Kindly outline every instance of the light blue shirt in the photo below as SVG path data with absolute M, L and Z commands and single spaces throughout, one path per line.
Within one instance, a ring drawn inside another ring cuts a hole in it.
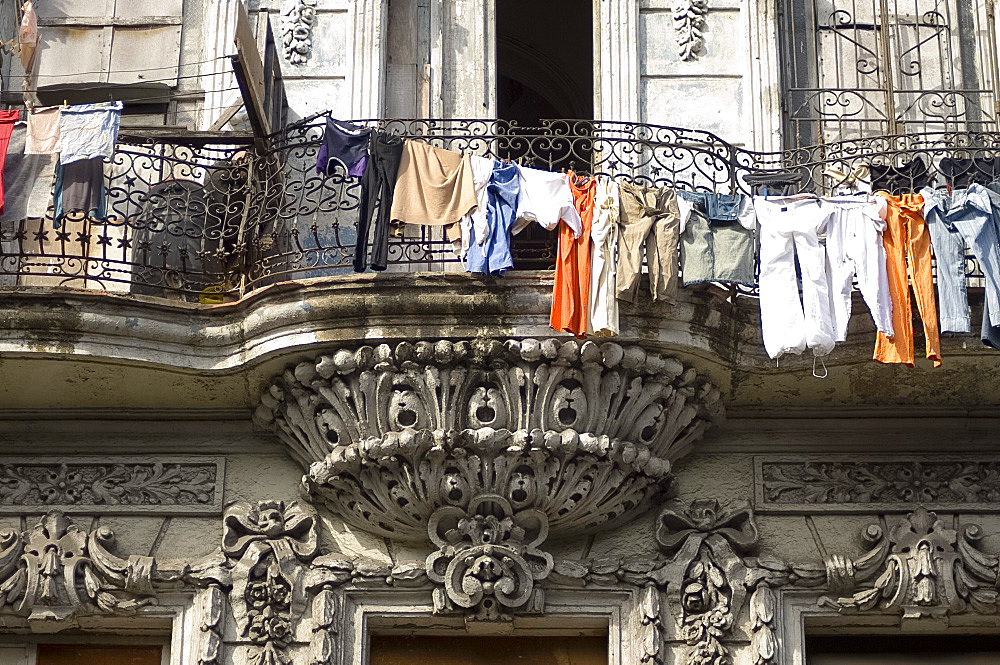
M 110 157 L 114 152 L 120 124 L 122 101 L 75 105 L 60 110 L 60 134 L 59 147 L 61 164 L 68 164 L 79 160 L 100 157 Z
M 487 188 L 487 224 L 489 235 L 484 243 L 480 243 L 475 236 L 475 229 L 473 225 L 467 261 L 467 271 L 501 275 L 513 266 L 510 244 L 511 240 L 511 230 L 515 220 L 519 193 L 520 189 L 517 164 L 511 163 L 506 164 L 496 160 Z

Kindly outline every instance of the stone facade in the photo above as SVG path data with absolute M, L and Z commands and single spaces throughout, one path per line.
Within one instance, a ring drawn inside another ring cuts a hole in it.
M 828 380 L 815 380 L 806 361 L 770 369 L 753 339 L 754 300 L 727 309 L 714 287 L 684 292 L 676 308 L 644 302 L 625 312 L 626 329 L 618 340 L 581 342 L 545 333 L 547 276 L 524 274 L 487 289 L 462 275 L 394 276 L 379 290 L 352 276 L 284 287 L 210 310 L 131 298 L 126 308 L 107 295 L 11 291 L 3 293 L 5 375 L 0 494 L 0 581 L 5 625 L 36 637 L 7 636 L 11 654 L 75 629 L 97 637 L 126 629 L 170 644 L 171 663 L 362 663 L 369 632 L 403 624 L 410 630 L 500 635 L 597 622 L 612 640 L 611 663 L 801 663 L 804 625 L 875 628 L 882 633 L 994 630 L 998 622 L 1000 511 L 995 510 L 996 458 L 988 433 L 996 426 L 986 386 L 942 396 L 929 369 L 893 370 L 875 378 L 856 368 L 860 353 L 847 346 L 831 361 Z M 944 346 L 958 383 L 996 362 L 953 339 Z M 489 325 L 462 304 L 471 287 L 496 314 Z M 143 348 L 118 347 L 125 319 Z M 61 312 L 43 329 L 25 324 L 43 310 Z M 203 332 L 198 346 L 174 338 L 193 328 Z M 888 397 L 874 407 L 867 396 L 881 384 Z M 364 325 L 347 314 L 364 311 Z
M 552 273 L 523 271 L 490 281 L 459 273 L 354 275 L 275 283 L 237 302 L 209 306 L 93 291 L 0 287 L 0 664 L 29 665 L 33 645 L 58 637 L 112 642 L 124 635 L 168 647 L 170 665 L 342 665 L 366 663 L 371 632 L 513 635 L 551 631 L 605 633 L 610 664 L 803 665 L 808 630 L 976 634 L 1000 627 L 1000 465 L 995 440 L 1000 362 L 971 335 L 943 339 L 944 370 L 879 366 L 870 361 L 874 329 L 859 298 L 846 342 L 827 360 L 829 376 L 816 380 L 808 357 L 769 362 L 760 346 L 758 302 L 709 284 L 683 289 L 677 304 L 623 302 L 621 336 L 583 341 L 553 333 L 547 326 Z M 768 2 L 595 1 L 594 114 L 602 119 L 693 126 L 758 149 L 779 148 L 775 6 Z M 368 0 L 274 0 L 247 4 L 274 19 L 293 116 L 329 109 L 338 117 L 373 118 L 388 109 L 385 35 L 396 7 L 413 6 L 426 15 L 415 41 L 431 74 L 413 92 L 430 117 L 492 117 L 496 111 L 490 41 L 494 4 L 478 0 L 391 3 Z M 225 52 L 230 0 L 213 0 L 185 34 L 183 65 L 198 42 L 212 58 Z M 205 97 L 226 106 L 226 74 L 205 69 L 222 82 Z

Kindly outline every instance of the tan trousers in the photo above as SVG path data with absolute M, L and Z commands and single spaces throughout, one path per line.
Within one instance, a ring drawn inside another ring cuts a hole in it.
M 638 286 L 641 273 L 644 247 L 653 300 L 662 300 L 672 304 L 676 302 L 678 286 L 678 275 L 679 213 L 673 188 L 667 187 L 651 188 L 623 181 L 620 186 L 620 230 L 617 267 L 617 298 L 635 303 L 638 299 Z

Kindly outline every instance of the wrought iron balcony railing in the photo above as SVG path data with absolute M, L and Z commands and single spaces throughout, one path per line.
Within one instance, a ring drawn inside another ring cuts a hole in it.
M 235 299 L 275 282 L 351 272 L 361 183 L 339 170 L 325 177 L 314 170 L 323 125 L 322 118 L 289 127 L 262 146 L 226 137 L 218 144 L 180 136 L 170 140 L 124 137 L 105 168 L 107 220 L 72 212 L 62 219 L 45 218 L 0 222 L 0 286 L 68 286 L 203 301 Z M 514 160 L 522 164 L 552 170 L 571 169 L 649 184 L 662 184 L 715 193 L 809 191 L 824 195 L 839 183 L 825 173 L 831 166 L 845 174 L 866 166 L 876 188 L 898 193 L 928 185 L 988 183 L 1000 176 L 1000 133 L 941 133 L 859 139 L 777 153 L 756 153 L 734 146 L 709 133 L 672 127 L 613 122 L 556 120 L 532 128 L 490 120 L 372 120 L 387 132 L 454 150 Z M 390 243 L 389 270 L 463 270 L 441 228 L 407 225 Z M 514 238 L 515 269 L 547 269 L 554 261 L 555 235 L 533 228 Z M 982 276 L 971 257 L 966 272 L 971 279 Z

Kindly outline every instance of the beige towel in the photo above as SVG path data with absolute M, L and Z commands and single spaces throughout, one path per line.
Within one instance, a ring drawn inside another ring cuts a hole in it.
M 472 170 L 468 159 L 458 153 L 434 147 L 419 141 L 406 141 L 396 181 L 391 211 L 391 219 L 414 224 L 446 226 L 454 224 L 477 206 Z M 457 230 L 457 226 L 448 231 Z
M 52 154 L 59 151 L 58 147 L 60 136 L 60 108 L 56 106 L 32 108 L 28 113 L 27 128 L 27 135 L 24 154 Z

